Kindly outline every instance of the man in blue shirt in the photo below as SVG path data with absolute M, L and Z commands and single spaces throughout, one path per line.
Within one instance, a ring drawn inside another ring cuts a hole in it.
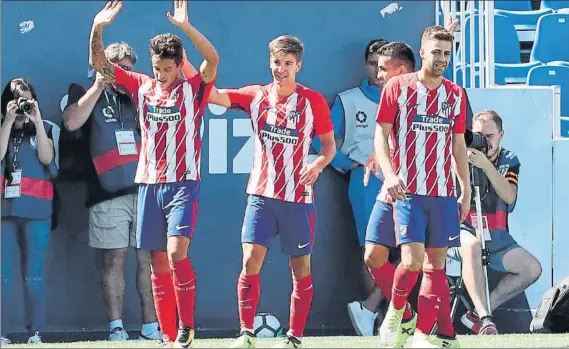
M 364 250 L 366 230 L 370 215 L 383 180 L 377 168 L 375 157 L 371 156 L 374 150 L 375 121 L 382 85 L 378 79 L 378 50 L 388 42 L 382 39 L 369 41 L 364 54 L 367 77 L 360 86 L 345 91 L 338 94 L 331 108 L 331 118 L 334 125 L 335 139 L 338 150 L 330 165 L 343 174 L 350 172 L 349 197 L 355 220 L 360 247 Z M 375 321 L 378 315 L 379 306 L 384 297 L 369 274 L 367 266 L 363 265 L 362 270 L 365 287 L 369 295 L 365 302 L 356 301 L 348 304 L 349 314 L 357 334 L 365 336 L 373 336 Z M 368 181 L 367 186 L 364 186 L 364 175 L 366 166 L 371 167 L 373 174 L 378 172 L 379 176 L 372 174 Z M 320 151 L 321 143 L 315 138 L 313 145 L 316 151 Z

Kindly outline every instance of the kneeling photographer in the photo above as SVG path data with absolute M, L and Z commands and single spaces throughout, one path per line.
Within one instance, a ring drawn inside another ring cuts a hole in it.
M 19 311 L 13 307 L 14 292 L 13 282 L 17 280 L 23 283 L 26 319 L 26 327 L 30 334 L 29 343 L 41 343 L 40 333 L 44 324 L 44 286 L 43 282 L 44 260 L 47 250 L 52 221 L 54 192 L 53 180 L 57 175 L 57 169 L 54 158 L 54 146 L 51 126 L 42 120 L 36 94 L 31 84 L 23 78 L 9 80 L 1 96 L 1 107 L 2 121 L 0 133 L 1 175 L 0 182 L 2 223 L 1 228 L 2 301 L 2 322 L 7 323 L 7 314 Z M 21 277 L 16 275 L 17 267 L 16 260 L 21 266 Z M 1 341 L 2 346 L 10 342 L 3 334 Z
M 488 252 L 488 267 L 507 274 L 489 294 L 489 303 L 486 294 L 487 286 L 482 261 L 482 243 L 476 235 L 477 218 L 476 213 L 476 192 L 473 187 L 470 213 L 461 227 L 460 239 L 461 247 L 449 249 L 449 257 L 462 262 L 462 278 L 474 305 L 476 313 L 469 311 L 461 317 L 462 323 L 480 335 L 497 334 L 497 330 L 491 315 L 494 310 L 504 303 L 522 292 L 541 276 L 541 264 L 536 258 L 518 244 L 510 234 L 508 227 L 508 214 L 513 212 L 517 199 L 520 162 L 514 152 L 503 148 L 501 144 L 504 134 L 501 117 L 494 110 L 485 110 L 475 115 L 473 119 L 472 132 L 467 131 L 466 138 L 472 175 L 472 185 L 479 187 L 485 247 Z

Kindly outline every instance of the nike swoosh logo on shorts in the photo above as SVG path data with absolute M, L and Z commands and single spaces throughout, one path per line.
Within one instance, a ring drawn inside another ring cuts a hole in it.
M 453 241 L 457 239 L 458 237 L 459 239 L 459 236 L 455 236 L 453 237 L 449 237 L 448 239 L 449 241 Z
M 307 243 L 302 245 L 300 244 L 299 243 L 297 247 L 300 249 L 301 249 L 309 245 L 311 243 Z
M 187 228 L 191 227 L 189 225 L 185 225 L 183 226 L 177 225 L 176 228 L 177 230 L 181 230 Z

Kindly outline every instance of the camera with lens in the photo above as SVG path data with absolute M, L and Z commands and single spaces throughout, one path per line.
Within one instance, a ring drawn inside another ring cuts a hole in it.
M 465 140 L 467 148 L 473 148 L 480 151 L 485 154 L 487 154 L 489 149 L 489 145 L 485 136 L 478 132 L 474 132 L 470 130 L 467 129 L 465 133 Z
M 467 129 L 465 133 L 465 141 L 467 148 L 472 148 L 480 151 L 484 154 L 487 154 L 489 149 L 489 145 L 485 136 L 478 132 L 474 132 L 468 129 Z M 471 186 L 479 186 L 484 193 L 487 189 L 489 184 L 488 179 L 483 170 L 476 167 L 477 166 L 470 165 L 471 177 Z
M 18 108 L 16 111 L 16 113 L 21 114 L 28 113 L 29 115 L 33 109 L 33 105 L 27 98 L 23 97 L 22 97 L 17 100 L 17 104 Z

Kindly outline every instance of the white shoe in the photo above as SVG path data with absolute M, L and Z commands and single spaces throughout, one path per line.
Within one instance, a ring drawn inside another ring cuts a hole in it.
M 7 338 L 2 336 L 0 340 L 0 344 L 2 345 L 6 345 L 11 344 L 11 341 Z
M 125 341 L 129 339 L 128 333 L 122 328 L 120 327 L 115 327 L 110 333 L 108 339 L 110 341 Z
M 42 343 L 41 338 L 38 331 L 36 331 L 35 334 L 28 339 L 27 344 L 38 344 Z
M 442 338 L 438 336 L 431 335 L 427 335 L 420 332 L 416 332 L 413 337 L 412 348 L 460 348 L 460 342 L 455 338 Z
M 380 344 L 385 347 L 395 347 L 401 331 L 401 324 L 405 309 L 396 310 L 390 302 L 385 318 L 381 325 L 379 332 L 380 338 Z
M 141 340 L 161 340 L 163 339 L 163 335 L 161 331 L 157 330 L 145 335 L 141 331 L 141 333 L 138 339 Z
M 255 348 L 256 340 L 256 338 L 253 333 L 252 333 L 248 331 L 241 331 L 241 333 L 239 337 L 228 347 L 231 348 Z
M 356 333 L 359 336 L 374 336 L 374 327 L 375 321 L 377 317 L 377 313 L 373 313 L 364 307 L 362 302 L 354 301 L 347 305 L 350 318 Z

